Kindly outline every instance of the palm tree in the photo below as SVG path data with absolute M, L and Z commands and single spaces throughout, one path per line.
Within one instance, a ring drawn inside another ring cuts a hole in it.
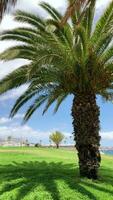
M 3 13 L 7 10 L 8 6 L 8 5 L 12 5 L 11 6 L 16 4 L 17 0 L 1 0 L 0 3 L 0 21 L 2 19 L 3 15 Z
M 64 136 L 61 132 L 57 131 L 53 133 L 49 136 L 50 140 L 54 142 L 56 146 L 57 150 L 59 148 L 60 144 L 64 138 Z
M 96 102 L 96 96 L 100 95 L 107 100 L 113 100 L 113 63 L 112 59 L 113 55 L 113 7 L 113 2 L 112 0 L 105 12 L 94 27 L 93 21 L 94 17 L 96 0 L 94 0 L 86 10 L 81 22 L 77 25 L 72 16 L 71 18 L 72 23 L 68 22 L 62 27 L 59 28 L 59 23 L 63 16 L 55 9 L 46 3 L 39 4 L 51 15 L 51 19 L 44 19 L 37 15 L 31 14 L 25 12 L 19 11 L 15 14 L 15 20 L 28 23 L 31 26 L 23 28 L 17 28 L 13 30 L 3 32 L 1 36 L 1 40 L 12 40 L 21 41 L 20 45 L 9 48 L 0 55 L 0 59 L 6 61 L 18 58 L 22 58 L 30 61 L 29 64 L 22 66 L 11 73 L 2 80 L 0 82 L 0 94 L 27 83 L 29 83 L 29 86 L 25 93 L 17 99 L 10 116 L 13 117 L 21 107 L 32 98 L 35 97 L 34 103 L 29 106 L 24 118 L 25 123 L 37 109 L 43 104 L 45 105 L 43 114 L 46 112 L 52 103 L 56 102 L 56 106 L 54 112 L 57 112 L 58 108 L 68 95 L 72 94 L 73 96 L 72 112 L 74 132 L 74 139 L 76 143 L 76 148 L 78 152 L 80 175 L 86 177 L 96 179 L 98 176 L 98 169 L 100 165 L 100 159 L 101 161 L 99 150 L 100 143 L 99 128 L 99 117 L 100 113 L 99 108 Z M 79 12 L 75 10 L 75 19 L 79 19 Z
M 12 140 L 12 136 L 8 136 L 7 139 L 8 143 L 9 142 Z

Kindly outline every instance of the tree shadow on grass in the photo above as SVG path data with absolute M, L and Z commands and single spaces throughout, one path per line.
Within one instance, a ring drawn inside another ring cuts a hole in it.
M 84 179 L 80 179 L 78 175 L 78 168 L 77 168 L 72 164 L 53 163 L 41 162 L 29 162 L 17 163 L 15 162 L 11 165 L 0 166 L 0 181 L 1 183 L 5 183 L 0 191 L 0 197 L 6 192 L 10 192 L 15 189 L 18 189 L 18 192 L 15 198 L 15 200 L 20 200 L 24 198 L 27 195 L 34 191 L 37 187 L 41 185 L 44 186 L 45 190 L 51 194 L 52 199 L 55 200 L 60 200 L 60 195 L 56 182 L 58 180 L 64 181 L 68 186 L 71 189 L 76 193 L 77 192 L 84 196 L 86 196 L 90 199 L 93 200 L 97 200 L 97 199 L 93 193 L 89 190 L 84 187 L 88 186 L 89 188 L 94 187 L 94 189 L 104 192 L 106 192 L 113 195 L 113 192 L 109 190 L 99 186 L 96 184 L 92 182 L 91 183 Z M 113 182 L 113 178 L 110 179 L 110 182 L 108 179 L 110 178 L 106 179 L 107 183 L 112 184 L 111 182 Z M 38 194 L 37 192 L 37 196 L 38 198 Z M 45 199 L 46 200 L 46 196 Z

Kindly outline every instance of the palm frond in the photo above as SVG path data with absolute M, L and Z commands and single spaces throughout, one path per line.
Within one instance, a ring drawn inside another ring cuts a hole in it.
M 0 94 L 2 94 L 7 91 L 18 87 L 28 82 L 29 81 L 28 78 L 27 73 L 29 66 L 30 65 L 25 65 L 17 69 L 11 73 L 1 80 L 0 81 Z
M 74 23 L 75 24 L 79 24 L 83 17 L 88 6 L 90 5 L 91 1 L 92 0 L 67 0 L 69 1 L 69 5 L 66 11 L 64 16 L 61 21 L 60 26 L 64 26 L 70 17 L 72 17 L 75 13 L 76 12 L 81 10 L 81 8 L 83 8 L 82 13 L 79 13 L 79 16 Z
M 47 14 L 51 14 L 50 15 L 53 19 L 58 21 L 61 20 L 62 16 L 60 13 L 61 12 L 59 12 L 53 7 L 49 4 L 45 2 L 41 2 L 39 5 L 46 11 L 49 13 Z
M 92 42 L 95 43 L 96 43 L 100 40 L 103 33 L 111 32 L 112 29 L 113 31 L 112 23 L 113 25 L 113 1 L 111 1 L 111 2 L 105 11 L 102 16 L 97 23 L 96 27 L 92 35 Z
M 43 111 L 43 113 L 44 115 L 46 111 L 47 113 L 47 111 L 51 105 L 55 102 L 62 93 L 62 90 L 59 86 L 55 88 L 54 91 L 50 92 L 51 93 L 47 96 L 49 96 L 48 99 L 47 103 Z
M 29 119 L 34 112 L 43 104 L 45 104 L 43 103 L 47 100 L 48 96 L 47 94 L 43 94 L 45 95 L 40 95 L 35 101 L 29 108 L 26 113 L 24 119 L 24 123 L 29 120 Z
M 52 90 L 54 86 L 51 84 L 35 84 L 35 80 L 34 82 L 32 82 L 26 91 L 18 98 L 11 111 L 10 116 L 11 117 L 13 117 L 24 104 L 30 100 L 30 99 L 38 94 L 38 96 L 41 92 L 41 94 L 47 92 L 49 90 L 50 92 L 51 88 Z
M 57 101 L 54 111 L 55 114 L 58 110 L 63 101 L 67 98 L 68 94 L 64 94 L 66 93 L 62 94 L 58 97 L 56 101 Z
M 101 59 L 103 64 L 110 63 L 108 62 L 112 61 L 113 57 L 113 46 L 109 47 L 104 53 L 104 55 L 103 53 Z

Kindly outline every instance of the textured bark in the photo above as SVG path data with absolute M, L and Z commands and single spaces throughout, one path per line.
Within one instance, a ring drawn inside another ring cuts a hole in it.
M 76 148 L 78 152 L 79 162 L 80 175 L 91 179 L 97 179 L 98 177 L 98 169 L 100 165 L 101 158 L 99 150 L 100 143 L 99 128 L 99 115 L 100 113 L 99 108 L 96 103 L 96 97 L 94 94 L 90 93 L 86 94 L 77 94 L 75 98 L 74 96 L 72 111 L 73 122 L 74 132 L 74 137 L 76 144 Z

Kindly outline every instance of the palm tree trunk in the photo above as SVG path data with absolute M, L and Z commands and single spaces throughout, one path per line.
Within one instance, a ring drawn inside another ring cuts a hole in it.
M 96 103 L 96 98 L 95 94 L 90 93 L 88 94 L 78 94 L 74 97 L 72 111 L 73 122 L 74 132 L 74 139 L 76 143 L 76 148 L 78 152 L 80 176 L 85 177 L 92 179 L 97 179 L 98 177 L 98 167 L 99 169 L 101 159 L 99 149 L 100 144 L 99 127 L 99 115 L 100 113 L 99 108 Z

